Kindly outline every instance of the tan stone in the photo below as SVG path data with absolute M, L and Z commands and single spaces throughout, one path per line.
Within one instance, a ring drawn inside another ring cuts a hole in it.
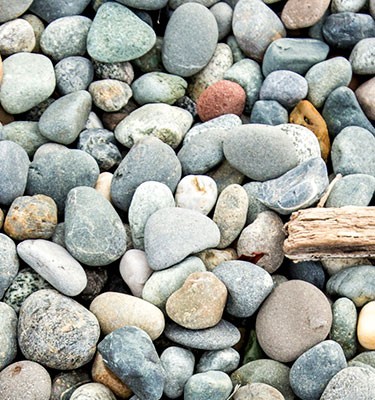
M 166 304 L 166 310 L 167 314 L 173 321 L 182 326 L 189 329 L 203 329 L 211 327 L 217 324 L 221 320 L 227 297 L 227 290 L 225 285 L 211 272 L 196 272 L 189 275 L 183 286 L 169 297 Z
M 327 161 L 330 151 L 330 140 L 328 130 L 326 123 L 323 118 L 314 106 L 310 102 L 306 100 L 301 100 L 292 111 L 289 118 L 290 123 L 293 123 L 301 125 L 311 130 L 315 135 L 318 139 L 321 151 L 322 158 Z
M 235 249 L 231 248 L 225 249 L 208 249 L 201 252 L 196 255 L 203 261 L 203 262 L 207 270 L 211 271 L 222 262 L 234 260 L 238 259 L 237 253 Z
M 16 198 L 11 205 L 5 219 L 4 230 L 10 237 L 17 240 L 34 239 L 48 239 L 52 237 L 58 221 L 57 214 L 57 206 L 53 199 L 44 195 L 36 195 L 32 196 L 24 196 Z
M 4 213 L 2 209 L 0 209 L 0 231 L 3 225 L 4 219 Z
M 375 77 L 374 77 L 359 86 L 355 93 L 360 104 L 367 117 L 372 120 L 375 120 Z
M 359 314 L 357 328 L 357 335 L 359 343 L 367 350 L 375 350 L 375 301 L 372 301 L 363 306 Z
M 125 384 L 110 370 L 104 364 L 102 356 L 98 353 L 97 353 L 93 364 L 91 373 L 93 381 L 99 383 L 103 384 L 107 387 L 118 397 L 122 399 L 128 399 L 132 394 L 131 389 Z
M 328 8 L 331 0 L 288 0 L 283 9 L 281 16 L 281 18 L 286 28 L 291 29 L 297 29 L 309 27 L 317 23 L 323 16 L 325 12 Z
M 111 200 L 110 189 L 113 176 L 113 174 L 109 172 L 102 172 L 104 173 L 100 173 L 100 174 L 95 185 L 95 190 L 102 194 L 107 200 L 111 202 Z

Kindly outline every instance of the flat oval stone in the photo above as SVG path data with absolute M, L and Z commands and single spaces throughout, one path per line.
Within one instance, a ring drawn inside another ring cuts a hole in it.
M 257 400 L 255 399 L 262 400 L 285 400 L 284 396 L 276 389 L 269 385 L 262 383 L 252 383 L 241 387 L 237 390 L 233 397 L 234 400 L 248 400 L 252 399 Z
M 0 204 L 5 205 L 9 205 L 18 197 L 23 195 L 26 187 L 28 172 L 30 163 L 29 158 L 25 150 L 19 145 L 11 141 L 5 140 L 0 142 Z
M 68 250 L 75 258 L 86 265 L 97 266 L 108 265 L 121 257 L 126 250 L 126 234 L 125 229 L 119 216 L 111 204 L 99 193 L 95 189 L 87 187 L 78 187 L 73 189 L 69 192 L 66 200 L 65 215 L 65 243 Z M 83 235 L 82 231 L 89 231 L 91 235 Z
M 328 383 L 338 372 L 347 367 L 345 356 L 343 350 L 339 344 L 332 340 L 326 340 L 316 345 L 301 355 L 294 363 L 291 368 L 289 377 L 291 386 L 295 394 L 302 399 L 319 399 Z
M 349 60 L 351 62 L 353 71 L 356 74 L 362 75 L 375 74 L 375 53 L 374 49 L 375 45 L 375 37 L 371 37 L 360 40 L 354 47 L 350 55 Z
M 176 148 L 181 142 L 184 136 L 191 126 L 193 121 L 191 114 L 187 111 L 180 108 L 166 104 L 147 104 L 135 110 L 128 116 L 123 119 L 117 126 L 115 130 L 115 136 L 118 141 L 125 146 L 130 148 L 142 139 L 149 137 L 156 137 L 173 148 Z
M 367 81 L 358 87 L 355 93 L 359 103 L 364 111 L 367 117 L 372 120 L 375 120 L 375 106 L 372 95 L 375 89 L 375 79 L 373 78 Z
M 18 329 L 18 343 L 23 354 L 27 358 L 45 365 L 50 368 L 61 369 L 75 369 L 89 362 L 95 354 L 96 344 L 99 339 L 100 331 L 98 322 L 94 315 L 77 302 L 53 290 L 44 289 L 31 294 L 24 302 L 20 311 Z
M 1 347 L 0 356 L 0 370 L 2 370 L 11 363 L 15 358 L 17 354 L 17 316 L 13 308 L 6 304 L 7 303 L 0 302 L 0 343 Z M 0 385 L 1 388 L 1 382 Z
M 13 280 L 16 276 L 18 272 L 19 268 L 19 260 L 17 256 L 16 250 L 16 246 L 12 239 L 7 236 L 7 235 L 0 233 L 0 291 L 0 298 L 2 298 L 5 292 L 11 284 Z
M 188 276 L 196 272 L 204 272 L 206 269 L 202 261 L 197 257 L 192 256 L 187 258 L 183 261 L 167 269 L 160 271 L 155 271 L 145 283 L 142 293 L 142 298 L 150 303 L 151 303 L 164 310 L 168 299 L 172 294 L 181 288 Z
M 166 303 L 166 313 L 173 321 L 182 326 L 189 329 L 203 329 L 215 326 L 221 319 L 227 299 L 227 290 L 225 285 L 211 272 L 194 272 L 187 278 L 182 287 L 172 294 L 168 299 Z
M 0 22 L 1 23 L 11 20 L 12 20 L 24 14 L 33 2 L 32 0 L 19 0 L 15 1 L 10 4 L 9 4 L 7 0 L 2 0 L 0 4 L 1 13 Z
M 29 110 L 48 98 L 53 93 L 56 83 L 54 70 L 52 62 L 45 56 L 38 54 L 22 53 L 18 53 L 7 58 L 3 63 L 3 76 L 0 95 L 0 102 L 5 111 L 11 114 L 19 114 Z
M 165 322 L 163 313 L 158 308 L 144 300 L 127 294 L 112 292 L 105 292 L 96 297 L 90 305 L 90 311 L 97 317 L 103 334 L 106 335 L 116 330 L 125 326 L 134 326 L 145 331 L 153 341 L 160 336 L 164 329 Z
M 84 128 L 90 112 L 92 102 L 90 94 L 87 91 L 81 90 L 62 97 L 52 103 L 43 113 L 39 121 L 39 128 L 42 135 L 52 141 L 66 145 L 70 144 L 76 140 L 79 134 Z
M 104 385 L 99 383 L 88 383 L 81 386 L 75 390 L 72 394 L 70 398 L 72 400 L 86 399 L 89 400 L 115 400 L 116 398 L 111 390 Z
M 197 372 L 207 372 L 213 370 L 221 371 L 227 373 L 231 372 L 237 368 L 240 361 L 240 356 L 238 352 L 234 349 L 230 347 L 230 348 L 205 352 L 202 355 L 197 365 Z
M 98 345 L 98 349 L 103 358 L 105 365 L 121 379 L 138 397 L 151 400 L 158 400 L 162 396 L 165 379 L 164 372 L 161 362 L 154 346 L 149 336 L 143 330 L 133 326 L 127 326 L 116 330 L 105 337 Z
M 62 17 L 81 14 L 90 2 L 90 0 L 76 0 L 73 2 L 70 1 L 62 3 L 61 0 L 53 0 L 48 2 L 48 4 L 45 4 L 44 0 L 34 0 L 30 8 L 30 12 L 31 11 L 46 21 L 49 22 Z
M 126 7 L 117 3 L 110 2 L 102 5 L 97 12 L 87 38 L 87 51 L 92 58 L 98 61 L 107 63 L 120 62 L 132 60 L 142 56 L 150 50 L 154 46 L 156 39 L 156 35 L 152 28 Z
M 218 29 L 215 17 L 207 8 L 200 4 L 192 3 L 188 3 L 180 6 L 172 15 L 167 24 L 164 36 L 162 51 L 162 59 L 164 66 L 168 72 L 184 77 L 188 77 L 193 75 L 201 70 L 207 65 L 214 53 L 218 39 Z
M 226 310 L 230 315 L 241 318 L 249 317 L 254 314 L 264 300 L 273 289 L 273 282 L 271 276 L 261 268 L 251 263 L 244 261 L 227 261 L 218 265 L 212 272 L 224 283 L 228 290 L 228 300 Z
M 341 173 L 342 175 L 357 174 L 366 174 L 375 177 L 375 160 L 373 156 L 375 149 L 375 137 L 366 129 L 355 126 L 350 126 L 343 129 L 336 137 L 333 142 L 331 151 L 332 163 L 335 174 Z
M 34 160 L 30 166 L 26 192 L 30 195 L 39 194 L 44 194 L 52 198 L 56 203 L 60 212 L 62 212 L 65 206 L 65 201 L 69 191 L 73 188 L 79 186 L 94 186 L 99 175 L 99 168 L 93 157 L 86 153 L 80 150 L 66 150 L 44 154 Z
M 221 350 L 235 345 L 240 339 L 240 331 L 232 324 L 222 319 L 218 324 L 213 327 L 201 330 L 193 330 L 184 328 L 174 323 L 167 324 L 164 333 L 167 338 L 172 341 L 183 346 L 190 348 L 204 350 Z
M 297 165 L 298 161 L 296 152 L 294 148 L 292 140 L 279 129 L 271 126 L 252 124 L 247 124 L 231 130 L 231 134 L 224 141 L 224 153 L 226 158 L 232 166 L 247 176 L 251 179 L 262 181 L 266 181 L 277 177 L 290 170 Z
M 186 382 L 184 389 L 184 399 L 189 400 L 202 400 L 209 398 L 212 400 L 220 400 L 227 399 L 231 393 L 233 388 L 232 383 L 228 375 L 221 371 L 209 371 L 195 374 Z
M 216 224 L 209 218 L 196 211 L 176 207 L 157 210 L 148 220 L 145 227 L 145 251 L 150 267 L 154 270 L 161 270 L 169 267 L 181 261 L 189 255 L 212 247 L 216 247 L 220 239 L 220 232 Z M 165 247 L 165 243 L 168 243 L 168 247 Z
M 278 102 L 274 100 L 259 100 L 255 102 L 251 111 L 250 119 L 250 123 L 255 124 L 273 125 L 273 126 L 286 123 L 288 122 L 288 111 Z
M 210 9 L 214 16 L 218 25 L 219 34 L 218 38 L 220 40 L 226 37 L 231 31 L 231 26 L 233 11 L 230 5 L 223 1 L 217 3 L 213 5 Z
M 88 89 L 92 97 L 94 104 L 100 109 L 106 112 L 114 112 L 119 110 L 126 106 L 133 93 L 130 87 L 127 83 L 116 80 L 110 79 L 105 79 L 92 82 Z
M 286 36 L 286 32 L 282 22 L 276 14 L 265 4 L 260 0 L 239 0 L 234 9 L 232 24 L 233 33 L 242 51 L 250 58 L 261 61 L 266 50 L 269 45 L 273 41 Z
M 80 264 L 62 247 L 52 242 L 41 239 L 36 240 L 25 240 L 18 244 L 17 251 L 19 256 L 23 260 L 55 288 L 67 296 L 76 296 L 84 290 L 87 284 L 87 278 L 84 270 Z
M 301 3 L 300 1 L 296 0 L 288 0 L 283 9 L 282 13 L 281 18 L 286 28 L 291 29 L 297 29 L 309 27 L 315 24 L 321 19 L 325 12 L 328 8 L 330 4 L 330 0 L 308 0 Z
M 23 19 L 16 19 L 5 23 L 0 26 L 0 51 L 3 56 L 10 55 L 21 52 L 32 52 L 35 46 L 35 37 L 34 32 L 32 26 L 28 22 Z
M 189 378 L 193 375 L 195 362 L 195 358 L 192 352 L 186 349 L 174 346 L 171 346 L 164 350 L 160 357 L 161 363 L 165 372 L 166 378 L 163 393 L 169 398 L 174 399 L 180 397 L 183 393 L 185 385 Z
M 273 359 L 283 362 L 288 362 L 293 361 L 303 353 L 326 338 L 330 330 L 332 322 L 332 314 L 330 305 L 324 294 L 314 286 L 306 282 L 298 280 L 292 280 L 278 285 L 271 294 L 261 306 L 257 315 L 256 324 L 256 332 L 259 343 L 265 353 Z
M 25 398 L 26 394 L 30 399 L 33 398 L 40 400 L 49 400 L 51 392 L 51 379 L 49 374 L 43 366 L 33 361 L 23 360 L 24 361 L 19 361 L 12 364 L 0 372 L 0 391 L 4 397 L 4 399 L 21 398 Z
M 128 211 L 133 196 L 138 186 L 143 183 L 149 181 L 155 181 L 163 183 L 168 186 L 173 193 L 181 177 L 181 165 L 175 153 L 171 147 L 154 137 L 149 137 L 140 140 L 133 146 L 124 158 L 115 172 L 111 184 L 111 194 L 112 200 L 116 207 L 122 210 Z
M 276 70 L 289 70 L 297 73 L 303 75 L 314 65 L 325 60 L 329 51 L 329 46 L 322 41 L 314 39 L 304 39 L 282 38 L 272 42 L 268 47 L 265 53 L 262 67 L 262 71 L 265 76 Z

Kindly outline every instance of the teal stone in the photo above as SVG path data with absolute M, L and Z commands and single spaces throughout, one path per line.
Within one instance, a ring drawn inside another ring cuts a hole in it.
M 184 388 L 184 400 L 226 400 L 232 391 L 232 384 L 228 375 L 220 371 L 206 371 L 208 372 L 199 373 L 192 376 L 187 382 Z
M 102 5 L 98 11 L 88 34 L 87 43 L 87 50 L 90 56 L 97 61 L 109 63 L 127 61 L 135 59 L 140 57 L 147 53 L 154 45 L 156 41 L 156 35 L 152 28 L 144 22 L 126 7 L 116 3 L 110 2 Z
M 147 53 L 131 62 L 144 73 L 153 72 L 161 72 L 165 70 L 162 63 L 162 49 L 163 37 L 157 37 L 154 45 Z
M 240 360 L 240 354 L 236 350 L 231 347 L 221 350 L 212 351 L 204 352 L 201 357 L 198 363 L 196 368 L 197 372 L 205 372 L 214 370 L 229 373 L 233 371 L 238 367 Z

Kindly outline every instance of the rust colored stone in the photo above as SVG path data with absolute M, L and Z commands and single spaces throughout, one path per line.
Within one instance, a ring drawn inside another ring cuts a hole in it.
M 329 6 L 331 0 L 288 0 L 283 9 L 282 13 L 281 18 L 286 28 L 291 29 L 296 29 L 309 27 L 313 25 L 319 21 L 322 17 Z
M 306 100 L 301 100 L 292 111 L 289 118 L 290 123 L 293 123 L 301 125 L 309 129 L 314 133 L 318 140 L 320 145 L 321 153 L 323 159 L 327 161 L 330 151 L 330 140 L 327 126 L 325 121 L 315 107 L 310 102 Z

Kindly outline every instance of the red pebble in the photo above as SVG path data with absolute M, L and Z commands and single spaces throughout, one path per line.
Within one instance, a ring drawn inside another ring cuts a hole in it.
M 202 93 L 197 102 L 197 112 L 202 122 L 207 121 L 225 114 L 235 114 L 239 116 L 241 115 L 244 109 L 246 100 L 246 94 L 243 88 L 238 84 L 234 82 L 226 80 L 221 80 L 211 85 Z

